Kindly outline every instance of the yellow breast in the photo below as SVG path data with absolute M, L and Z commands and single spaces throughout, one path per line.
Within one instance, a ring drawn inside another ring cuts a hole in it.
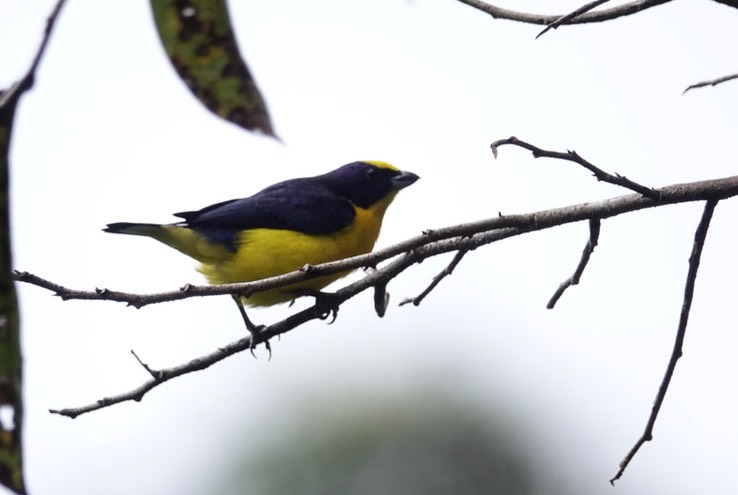
M 261 228 L 248 230 L 241 233 L 238 239 L 236 252 L 218 261 L 204 262 L 199 270 L 206 276 L 210 283 L 218 284 L 254 281 L 279 275 L 300 269 L 307 264 L 314 265 L 367 253 L 372 250 L 379 234 L 383 216 L 395 194 L 391 194 L 368 209 L 355 208 L 356 215 L 352 224 L 330 235 L 310 235 L 288 230 L 270 229 Z M 316 278 L 284 288 L 256 294 L 243 301 L 250 306 L 265 306 L 294 300 L 294 290 L 300 288 L 321 289 L 330 283 L 350 273 L 342 272 L 337 274 Z

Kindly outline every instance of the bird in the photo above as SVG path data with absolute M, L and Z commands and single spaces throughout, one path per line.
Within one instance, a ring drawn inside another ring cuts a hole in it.
M 419 176 L 382 161 L 368 160 L 352 162 L 322 175 L 287 180 L 270 186 L 248 197 L 220 202 L 195 211 L 187 211 L 173 214 L 181 221 L 165 224 L 119 222 L 109 224 L 102 230 L 111 233 L 151 237 L 200 262 L 199 270 L 211 284 L 249 282 L 276 276 L 300 269 L 306 265 L 315 265 L 371 252 L 379 235 L 385 212 L 399 191 L 415 183 Z M 291 301 L 301 295 L 317 295 L 326 286 L 351 272 L 347 271 L 306 280 L 288 286 L 238 298 L 239 308 L 253 337 L 254 331 L 242 306 L 269 306 Z

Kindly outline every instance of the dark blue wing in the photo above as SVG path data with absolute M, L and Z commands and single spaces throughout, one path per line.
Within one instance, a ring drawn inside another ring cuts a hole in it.
M 257 228 L 268 228 L 292 230 L 307 234 L 331 234 L 349 225 L 355 216 L 355 210 L 350 201 L 330 191 L 317 181 L 311 178 L 289 180 L 269 187 L 251 197 L 228 201 L 209 206 L 198 211 L 178 213 L 174 215 L 185 219 L 181 224 L 201 233 L 212 242 L 223 244 L 235 251 L 236 237 L 240 231 Z

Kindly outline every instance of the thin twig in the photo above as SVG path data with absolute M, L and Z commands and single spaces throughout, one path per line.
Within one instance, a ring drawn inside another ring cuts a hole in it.
M 573 162 L 585 168 L 593 173 L 597 180 L 626 188 L 634 191 L 652 199 L 657 199 L 657 192 L 652 188 L 644 186 L 618 174 L 610 174 L 606 172 L 580 156 L 576 151 L 570 150 L 563 152 L 545 150 L 526 142 L 520 140 L 514 136 L 509 138 L 493 142 L 490 146 L 494 157 L 497 158 L 497 151 L 500 146 L 507 145 L 514 145 L 528 150 L 532 152 L 535 158 L 545 157 L 563 160 Z
M 563 282 L 560 285 L 547 304 L 547 309 L 552 309 L 568 287 L 578 284 L 582 275 L 593 252 L 598 243 L 600 233 L 601 221 L 597 217 L 589 220 L 590 235 L 587 243 L 584 249 L 579 263 L 573 275 Z
M 576 18 L 584 14 L 605 3 L 609 2 L 609 0 L 596 0 L 582 6 L 566 15 L 547 25 L 536 37 L 537 39 L 551 29 L 555 29 L 564 24 L 570 23 Z
M 738 79 L 738 73 L 726 76 L 693 84 L 689 86 L 684 90 L 683 94 L 693 89 L 699 88 L 707 86 L 714 86 L 731 80 Z
M 456 267 L 467 253 L 469 250 L 459 250 L 449 264 L 439 273 L 434 277 L 426 289 L 417 296 L 413 298 L 407 298 L 398 304 L 401 306 L 411 303 L 416 306 L 419 306 L 426 296 L 446 277 L 451 275 Z
M 56 4 L 53 10 L 47 19 L 46 25 L 41 43 L 29 69 L 22 79 L 13 84 L 9 89 L 0 93 L 0 111 L 14 107 L 21 95 L 33 87 L 36 71 L 45 52 L 52 32 L 57 19 L 66 0 L 59 0 Z
M 684 295 L 678 328 L 672 352 L 666 371 L 661 383 L 644 432 L 620 464 L 617 474 L 610 480 L 611 484 L 620 478 L 636 454 L 645 442 L 651 441 L 653 437 L 653 430 L 655 423 L 671 381 L 678 360 L 682 355 L 682 350 L 695 288 L 695 284 L 702 252 L 712 216 L 718 202 L 715 198 L 706 202 L 701 220 L 695 232 L 695 237 L 689 261 L 689 267 L 685 285 Z
M 672 0 L 638 0 L 615 7 L 594 12 L 590 12 L 578 16 L 565 24 L 579 24 L 601 22 L 635 14 L 649 8 L 670 2 Z M 564 15 L 548 15 L 532 14 L 505 9 L 492 5 L 481 0 L 457 0 L 462 3 L 477 9 L 492 16 L 494 18 L 510 20 L 529 24 L 546 25 L 554 23 Z
M 131 353 L 138 362 L 154 379 L 158 379 L 159 375 L 158 371 L 154 370 L 148 365 L 141 360 L 134 350 L 131 349 Z

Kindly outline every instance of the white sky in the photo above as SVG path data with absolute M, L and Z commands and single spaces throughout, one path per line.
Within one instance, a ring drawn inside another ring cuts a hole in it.
M 521 150 L 502 147 L 498 161 L 491 157 L 489 142 L 512 135 L 551 149 L 575 149 L 599 166 L 652 186 L 735 174 L 738 83 L 680 94 L 691 83 L 735 72 L 738 12 L 711 2 L 677 2 L 604 25 L 562 28 L 534 41 L 538 27 L 499 21 L 452 0 L 230 2 L 241 48 L 265 95 L 283 145 L 247 133 L 210 115 L 191 97 L 166 60 L 154 30 L 148 3 L 68 0 L 33 88 L 21 102 L 12 148 L 15 266 L 77 289 L 99 287 L 145 292 L 202 282 L 192 261 L 152 241 L 103 234 L 100 228 L 113 221 L 170 221 L 170 213 L 250 194 L 280 179 L 320 173 L 357 159 L 383 159 L 420 175 L 422 180 L 401 194 L 388 213 L 379 246 L 386 246 L 429 229 L 506 213 L 518 213 L 626 194 L 571 164 L 537 160 Z M 643 428 L 674 341 L 692 236 L 703 206 L 695 204 L 639 213 L 605 221 L 599 245 L 579 286 L 569 291 L 553 312 L 544 308 L 555 287 L 574 270 L 587 236 L 586 224 L 570 226 L 476 250 L 419 308 L 392 306 L 384 319 L 375 318 L 369 293 L 348 302 L 332 327 L 315 321 L 275 341 L 272 362 L 240 354 L 213 368 L 166 383 L 143 399 L 70 420 L 48 414 L 46 409 L 77 406 L 133 388 L 149 377 L 128 353 L 132 348 L 154 368 L 180 364 L 242 336 L 244 330 L 230 299 L 195 300 L 136 310 L 111 303 L 61 302 L 40 289 L 21 286 L 26 382 L 26 472 L 32 493 L 199 493 L 213 467 L 228 458 L 234 436 L 264 443 L 298 404 L 347 393 L 358 400 L 379 391 L 400 395 L 441 379 L 502 415 L 515 415 L 557 474 L 589 493 L 736 493 L 738 455 L 735 264 L 735 200 L 719 204 L 706 245 L 684 353 L 655 430 L 655 441 L 645 446 L 614 490 L 607 482 Z M 31 61 L 53 0 L 0 0 L 0 88 L 19 78 Z M 395 303 L 422 290 L 447 260 L 426 261 L 388 287 Z M 293 310 L 282 307 L 252 312 L 258 322 L 280 320 Z M 507 2 L 524 10 L 551 9 L 552 2 Z M 561 2 L 558 13 L 578 7 L 579 1 Z

